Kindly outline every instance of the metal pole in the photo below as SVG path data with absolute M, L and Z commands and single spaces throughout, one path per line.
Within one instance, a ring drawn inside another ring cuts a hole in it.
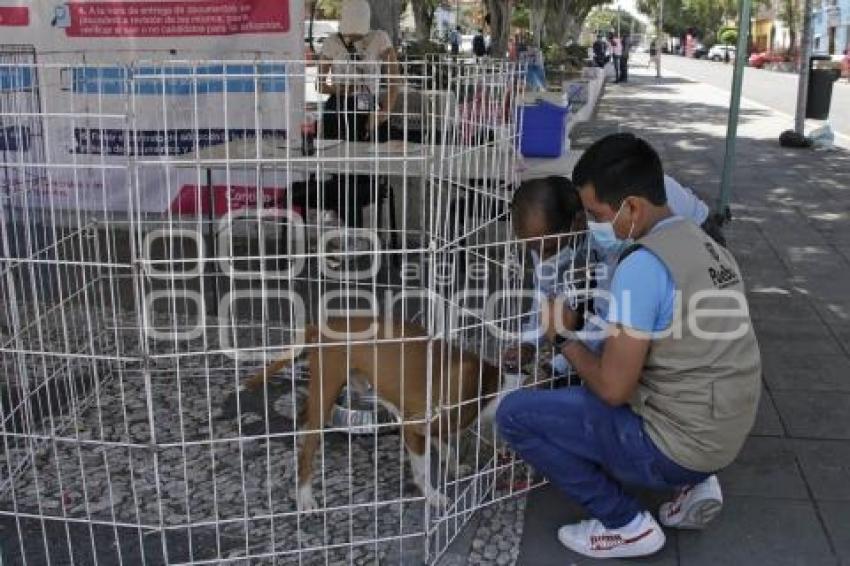
M 715 213 L 725 220 L 730 219 L 729 204 L 733 171 L 735 164 L 736 140 L 744 71 L 746 65 L 749 36 L 751 8 L 752 0 L 742 0 L 740 4 L 738 39 L 732 85 L 732 89 L 727 129 L 725 153 L 720 191 L 716 204 Z
M 805 110 L 807 103 L 808 86 L 810 75 L 810 60 L 812 49 L 812 0 L 805 0 L 804 5 L 803 27 L 801 40 L 800 61 L 798 88 L 794 129 L 801 136 L 805 134 Z
M 663 31 L 663 20 L 664 0 L 659 0 L 659 10 L 656 47 L 657 64 L 656 71 L 656 78 L 661 79 L 661 67 L 662 45 L 661 46 Z
M 621 38 L 621 12 L 620 5 L 618 2 L 617 9 L 617 34 L 618 38 Z

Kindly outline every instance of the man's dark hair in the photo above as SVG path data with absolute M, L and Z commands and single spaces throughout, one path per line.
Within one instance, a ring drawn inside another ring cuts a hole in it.
M 573 181 L 579 189 L 589 184 L 593 185 L 597 199 L 618 210 L 624 199 L 630 196 L 639 196 L 645 198 L 655 205 L 660 206 L 667 203 L 662 163 L 658 154 L 648 142 L 630 133 L 620 133 L 607 136 L 597 141 L 588 148 L 579 160 L 573 171 Z
M 559 176 L 544 177 L 523 182 L 515 193 L 512 202 L 511 209 L 515 220 L 522 222 L 532 214 L 542 215 L 548 234 L 557 234 L 570 232 L 577 214 L 583 209 L 579 195 L 574 185 L 568 178 Z

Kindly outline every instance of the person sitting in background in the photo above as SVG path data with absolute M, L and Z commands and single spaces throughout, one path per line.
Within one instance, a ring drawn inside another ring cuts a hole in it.
M 370 7 L 366 0 L 343 0 L 338 33 L 327 37 L 322 46 L 319 64 L 319 83 L 321 92 L 329 96 L 323 107 L 322 134 L 325 139 L 338 139 L 358 142 L 373 141 L 386 141 L 389 137 L 389 117 L 399 95 L 398 86 L 389 76 L 399 76 L 399 68 L 396 52 L 387 33 L 381 30 L 370 30 Z M 376 189 L 372 177 L 361 175 L 336 175 L 325 187 L 324 208 L 344 214 L 347 226 L 359 228 L 363 226 L 362 208 L 376 199 Z
M 397 54 L 387 33 L 382 30 L 370 30 L 370 6 L 366 0 L 344 0 L 341 10 L 339 33 L 326 37 L 320 54 L 319 71 L 320 91 L 330 96 L 324 104 L 323 129 L 325 138 L 358 141 L 387 137 L 387 128 L 379 127 L 386 124 L 399 93 L 399 86 L 387 77 L 400 74 Z
M 558 532 L 560 542 L 575 553 L 595 558 L 619 558 L 651 555 L 663 547 L 667 539 L 655 518 L 624 488 L 628 486 L 660 490 L 679 489 L 678 497 L 659 508 L 660 523 L 671 528 L 702 529 L 721 512 L 723 499 L 716 473 L 734 461 L 754 423 L 761 389 L 761 359 L 748 311 L 741 272 L 732 255 L 692 223 L 674 215 L 667 204 L 661 159 L 648 143 L 630 134 L 615 134 L 593 144 L 581 158 L 574 173 L 593 238 L 603 243 L 615 242 L 627 249 L 621 256 L 611 285 L 612 309 L 608 316 L 609 332 L 600 354 L 589 349 L 567 328 L 576 315 L 554 304 L 547 309 L 547 335 L 581 377 L 583 386 L 549 390 L 527 389 L 507 394 L 495 415 L 500 434 L 526 462 L 589 512 L 591 519 L 563 526 Z

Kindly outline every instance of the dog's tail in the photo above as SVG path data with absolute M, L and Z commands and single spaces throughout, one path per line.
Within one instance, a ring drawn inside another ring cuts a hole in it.
M 267 382 L 269 378 L 289 366 L 298 354 L 293 351 L 291 355 L 275 361 L 247 380 L 244 385 L 248 391 L 258 391 Z M 312 344 L 317 342 L 319 332 L 317 327 L 313 326 L 307 326 L 304 331 L 304 339 L 306 344 Z

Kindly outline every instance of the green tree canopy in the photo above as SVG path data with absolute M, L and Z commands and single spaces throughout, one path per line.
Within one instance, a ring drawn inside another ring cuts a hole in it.
M 739 0 L 664 0 L 663 28 L 666 33 L 675 36 L 681 36 L 691 30 L 710 43 L 714 41 L 716 33 L 727 21 L 736 21 L 739 8 Z M 638 0 L 638 9 L 650 17 L 657 22 L 659 5 L 658 0 Z M 753 0 L 754 5 L 766 4 L 770 0 Z
M 737 43 L 738 37 L 738 32 L 737 28 L 724 28 L 718 33 L 718 38 L 721 43 L 729 45 Z
M 618 22 L 618 15 L 617 10 L 606 7 L 596 7 L 590 14 L 585 22 L 585 27 L 592 31 L 608 32 L 617 30 Z M 621 10 L 619 16 L 620 29 L 624 34 L 633 31 L 636 33 L 643 33 L 645 27 L 643 23 L 627 11 Z

